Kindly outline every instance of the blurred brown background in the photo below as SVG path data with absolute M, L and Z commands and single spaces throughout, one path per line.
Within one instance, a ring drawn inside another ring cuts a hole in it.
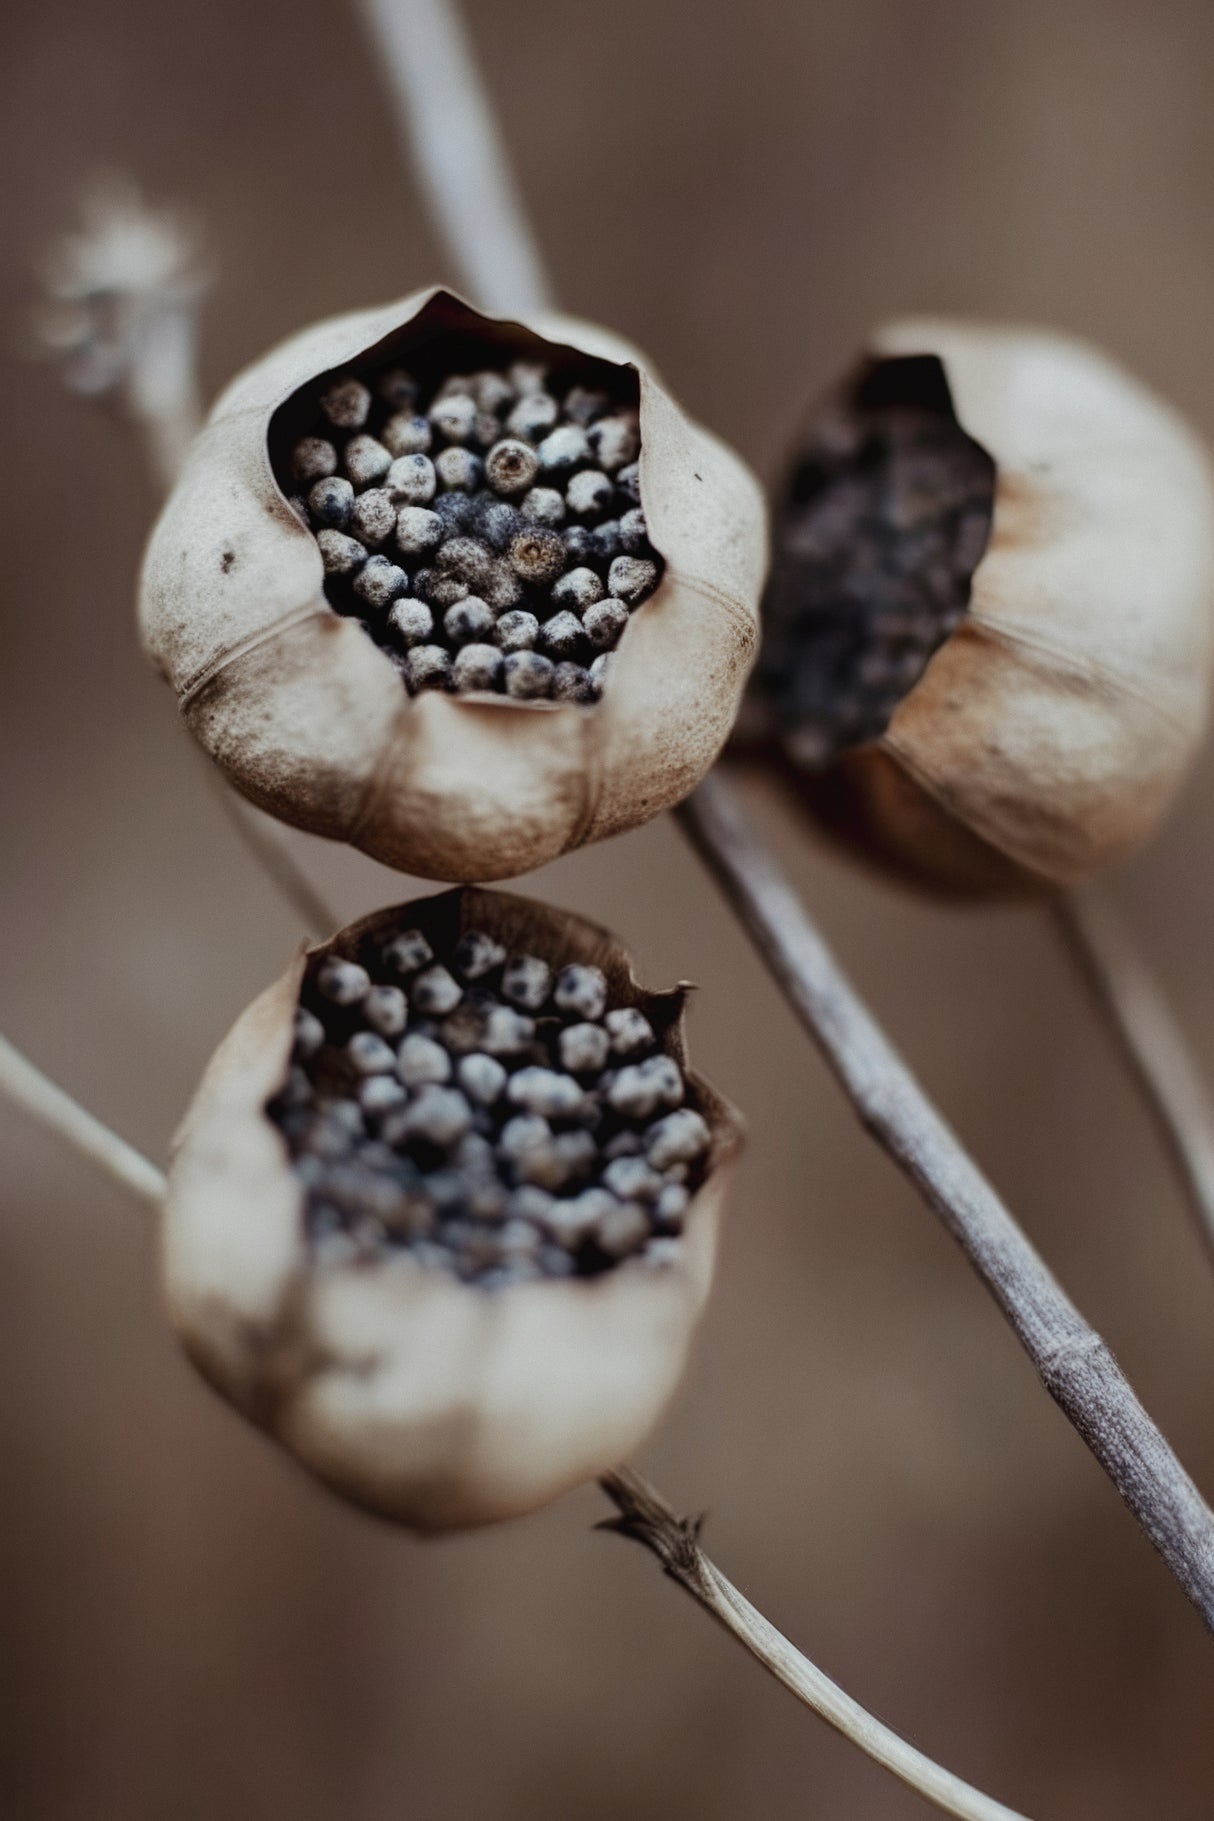
M 802 1818 L 897 1821 L 926 1811 L 777 1690 L 630 1546 L 589 1532 L 604 1503 L 590 1490 L 512 1529 L 425 1547 L 339 1508 L 214 1402 L 175 1354 L 158 1307 L 154 1234 L 141 1211 L 1 1105 L 0 1440 L 4 1458 L 3 1813 L 25 1821 L 298 1821 Z M 864 1137 L 674 829 L 665 822 L 549 868 L 534 889 L 605 920 L 631 941 L 651 982 L 696 978 L 695 1060 L 747 1110 L 753 1135 L 704 1341 L 684 1397 L 642 1463 L 682 1505 L 711 1507 L 710 1547 L 756 1601 L 857 1696 L 949 1765 L 1041 1821 L 1197 1820 L 1214 1812 L 1214 1648 L 943 1234 Z M 565 303 L 637 337 L 692 406 L 770 476 L 801 409 L 876 314 L 925 306 L 1039 319 L 1091 334 L 1214 429 L 1213 12 L 1206 0 L 819 0 L 744 8 L 693 0 L 468 0 L 469 19 Z M 154 499 L 134 438 L 19 357 L 32 266 L 91 168 L 117 163 L 201 212 L 223 277 L 204 326 L 208 389 L 297 324 L 450 274 L 400 163 L 385 95 L 348 5 L 9 0 L 0 27 L 0 166 L 8 175 L 3 267 L 6 559 L 0 706 L 4 1029 L 99 1112 L 158 1158 L 214 1041 L 294 943 L 293 920 L 241 851 L 133 635 L 132 582 Z M 874 885 L 809 847 L 775 800 L 754 793 L 754 811 L 871 1000 L 1131 1376 L 1200 1482 L 1214 1489 L 1214 1282 L 1151 1131 L 1040 915 L 940 913 Z M 1113 886 L 1214 1073 L 1212 757 L 1161 838 Z M 351 915 L 410 891 L 369 862 L 299 839 L 314 876 Z

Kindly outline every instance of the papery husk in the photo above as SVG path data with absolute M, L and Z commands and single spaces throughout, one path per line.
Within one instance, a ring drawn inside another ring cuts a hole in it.
M 1179 415 L 1109 360 L 1078 340 L 1030 329 L 918 318 L 885 326 L 873 337 L 865 360 L 934 354 L 942 363 L 960 425 L 997 464 L 991 540 L 974 576 L 971 609 L 897 708 L 883 738 L 842 755 L 820 778 L 801 773 L 796 787 L 834 835 L 858 853 L 922 887 L 960 895 L 1032 895 L 1070 888 L 1137 848 L 1164 815 L 1194 761 L 1207 723 L 1214 638 L 1214 495 L 1207 453 Z
M 699 1075 L 687 1070 L 687 1103 L 701 1112 L 713 1134 L 707 1174 L 689 1206 L 678 1261 L 656 1265 L 635 1257 L 592 1279 L 552 1279 L 485 1290 L 401 1257 L 374 1263 L 317 1263 L 305 1238 L 303 1196 L 283 1138 L 264 1108 L 286 1080 L 304 954 L 244 1012 L 215 1053 L 176 1140 L 170 1169 L 165 1222 L 165 1276 L 173 1322 L 192 1361 L 217 1389 L 331 1488 L 359 1505 L 422 1532 L 473 1526 L 523 1514 L 619 1463 L 654 1427 L 673 1394 L 710 1287 L 720 1218 L 742 1135 L 740 1116 Z M 466 888 L 383 912 L 354 924 L 310 953 L 355 958 L 399 928 L 422 928 L 441 956 L 463 928 L 483 929 L 514 950 L 538 954 L 554 965 L 588 961 L 604 969 L 614 1004 L 638 1004 L 652 1021 L 662 1047 L 684 1066 L 684 988 L 653 995 L 640 987 L 617 939 L 582 918 L 520 897 Z
M 711 766 L 729 733 L 757 647 L 758 602 L 767 558 L 765 507 L 757 483 L 738 457 L 684 414 L 634 347 L 602 329 L 561 315 L 539 315 L 522 324 L 481 315 L 448 291 L 427 288 L 388 306 L 332 319 L 293 337 L 244 372 L 219 399 L 151 536 L 139 591 L 143 643 L 176 694 L 189 728 L 246 798 L 290 824 L 358 846 L 390 866 L 436 880 L 470 881 L 512 877 L 581 844 L 634 826 L 686 796 Z M 660 587 L 632 616 L 614 656 L 603 700 L 592 708 L 428 691 L 410 699 L 394 666 L 357 625 L 328 606 L 317 542 L 291 509 L 274 476 L 267 441 L 277 409 L 314 378 L 393 351 L 407 365 L 411 347 L 436 333 L 474 331 L 513 357 L 582 354 L 638 370 L 641 422 L 640 488 L 651 540 L 667 563 Z

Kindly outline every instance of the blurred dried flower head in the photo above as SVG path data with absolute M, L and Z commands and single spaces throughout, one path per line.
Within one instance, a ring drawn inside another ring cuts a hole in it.
M 477 312 L 444 290 L 425 290 L 385 308 L 323 322 L 269 352 L 221 396 L 150 539 L 140 590 L 142 637 L 195 735 L 246 797 L 287 822 L 358 846 L 392 867 L 457 882 L 512 877 L 582 843 L 627 830 L 688 795 L 714 761 L 730 731 L 757 644 L 758 598 L 767 564 L 766 517 L 760 490 L 743 463 L 677 406 L 638 351 L 601 327 L 553 315 L 516 323 Z
M 736 1113 L 686 1064 L 682 1034 L 685 990 L 654 994 L 639 987 L 620 943 L 585 920 L 523 898 L 465 888 L 368 917 L 302 958 L 242 1016 L 212 1061 L 174 1149 L 165 1226 L 168 1289 L 175 1322 L 190 1355 L 211 1383 L 340 1493 L 422 1530 L 482 1523 L 528 1510 L 619 1462 L 654 1425 L 672 1394 L 711 1281 L 717 1229 L 741 1128 Z
M 948 892 L 1018 894 L 1069 888 L 1139 844 L 1164 814 L 1193 761 L 1206 724 L 1214 634 L 1214 497 L 1207 454 L 1178 415 L 1094 349 L 1057 334 L 944 320 L 888 324 L 840 392 L 815 415 L 785 488 L 765 609 L 764 647 L 747 710 L 745 740 L 774 755 L 801 801 L 851 849 L 915 882 Z
M 182 210 L 151 207 L 130 177 L 111 173 L 93 178 L 80 197 L 80 225 L 53 242 L 43 266 L 47 300 L 35 316 L 35 332 L 40 351 L 58 361 L 68 388 L 93 398 L 117 398 L 133 416 L 162 433 L 158 455 L 166 482 L 172 479 L 197 424 L 196 348 L 199 306 L 212 278 L 196 225 Z

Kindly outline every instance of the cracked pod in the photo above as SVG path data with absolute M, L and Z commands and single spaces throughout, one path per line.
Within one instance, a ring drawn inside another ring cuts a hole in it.
M 331 320 L 289 339 L 241 375 L 218 401 L 153 532 L 144 565 L 139 606 L 144 645 L 173 688 L 189 728 L 246 798 L 293 825 L 356 845 L 387 864 L 426 877 L 465 882 L 514 876 L 582 843 L 629 829 L 690 793 L 728 736 L 757 643 L 757 605 L 766 563 L 766 515 L 756 481 L 737 458 L 681 411 L 633 348 L 601 329 L 553 315 L 518 324 L 481 315 L 445 291 L 427 290 L 388 306 Z
M 1135 848 L 1165 813 L 1191 765 L 1206 725 L 1214 600 L 1214 515 L 1206 454 L 1178 416 L 1119 368 L 1083 344 L 1041 331 L 914 319 L 881 329 L 854 376 L 814 419 L 780 507 L 775 564 L 764 607 L 764 648 L 747 708 L 748 733 L 763 741 L 799 798 L 850 849 L 916 883 L 949 893 L 1015 895 L 1070 888 Z
M 643 991 L 619 942 L 589 922 L 520 897 L 466 888 L 375 914 L 304 955 L 240 1017 L 212 1060 L 173 1149 L 165 1226 L 166 1278 L 173 1320 L 189 1355 L 212 1385 L 332 1488 L 360 1505 L 422 1531 L 476 1525 L 523 1513 L 619 1463 L 655 1425 L 673 1393 L 710 1286 L 719 1220 L 742 1129 L 734 1110 L 685 1065 L 682 1030 L 685 990 Z

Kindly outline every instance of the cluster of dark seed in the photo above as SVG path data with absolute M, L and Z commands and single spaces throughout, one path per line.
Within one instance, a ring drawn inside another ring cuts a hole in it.
M 661 1048 L 648 1018 L 634 1006 L 609 1007 L 608 981 L 597 967 L 573 963 L 556 971 L 534 954 L 511 954 L 482 932 L 467 931 L 446 959 L 438 959 L 422 932 L 405 929 L 360 963 L 330 957 L 311 963 L 300 998 L 290 1078 L 267 1110 L 284 1135 L 305 1194 L 308 1236 L 322 1261 L 378 1260 L 399 1252 L 488 1288 L 538 1278 L 596 1275 L 639 1253 L 654 1262 L 676 1255 L 685 1212 L 706 1167 L 710 1135 L 703 1117 L 687 1104 L 683 1071 Z
M 933 654 L 961 622 L 968 608 L 972 578 L 989 540 L 994 494 L 994 465 L 943 404 L 902 401 L 865 404 L 861 399 L 819 421 L 795 469 L 777 526 L 774 566 L 764 605 L 764 645 L 753 689 L 792 760 L 810 769 L 826 765 L 841 751 L 882 735 L 899 703 L 920 678 Z
M 418 382 L 398 367 L 360 378 L 349 373 L 326 385 L 316 396 L 313 432 L 295 441 L 284 482 L 296 510 L 313 531 L 323 556 L 327 597 L 338 611 L 354 617 L 396 664 L 408 690 L 491 691 L 522 699 L 593 703 L 600 695 L 608 662 L 633 610 L 656 590 L 664 566 L 649 542 L 640 502 L 638 413 L 603 389 L 575 384 L 559 397 L 549 389 L 545 367 L 518 362 L 506 369 L 447 376 L 422 408 Z

